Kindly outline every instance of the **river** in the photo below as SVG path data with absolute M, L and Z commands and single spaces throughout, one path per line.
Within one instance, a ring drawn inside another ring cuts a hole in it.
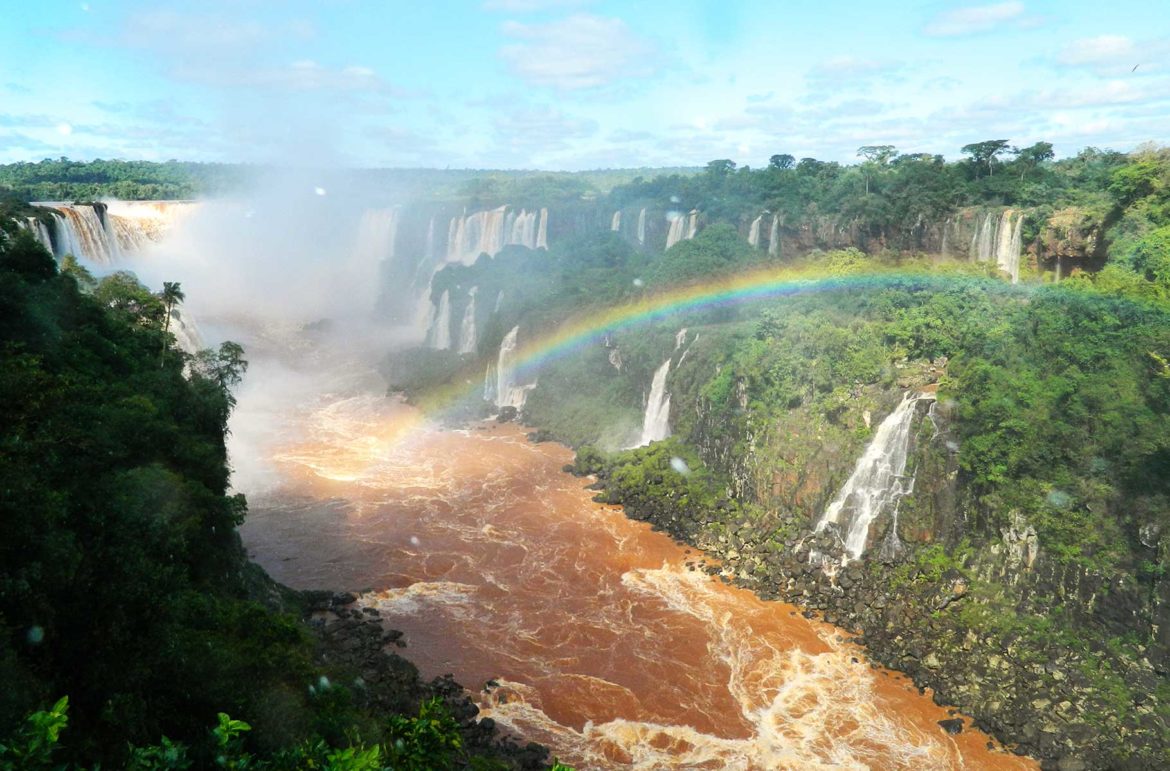
M 304 384 L 277 389 L 267 380 L 241 395 L 232 447 L 238 486 L 248 493 L 252 510 L 241 532 L 249 552 L 276 579 L 295 588 L 368 589 L 362 601 L 376 606 L 387 625 L 405 632 L 405 654 L 428 677 L 450 672 L 476 695 L 484 714 L 528 739 L 547 744 L 562 761 L 584 768 L 835 769 L 1035 769 L 1034 762 L 988 747 L 988 737 L 972 728 L 950 737 L 936 723 L 952 716 L 897 673 L 871 666 L 838 628 L 806 619 L 787 603 L 766 602 L 692 568 L 702 556 L 623 516 L 619 508 L 593 503 L 586 482 L 562 471 L 573 455 L 559 444 L 530 444 L 516 425 L 478 424 L 459 431 L 428 425 L 414 409 L 371 388 L 315 389 Z M 490 678 L 500 686 L 481 690 Z

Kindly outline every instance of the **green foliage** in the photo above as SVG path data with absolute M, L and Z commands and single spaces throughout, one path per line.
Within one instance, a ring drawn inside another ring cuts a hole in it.
M 36 711 L 27 717 L 23 726 L 13 737 L 0 744 L 0 769 L 25 769 L 29 770 L 53 768 L 52 756 L 57 747 L 61 731 L 65 729 L 68 723 L 68 697 L 62 697 L 48 710 Z

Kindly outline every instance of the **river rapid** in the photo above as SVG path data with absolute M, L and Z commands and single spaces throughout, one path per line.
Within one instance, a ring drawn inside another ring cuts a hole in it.
M 271 371 L 240 395 L 231 448 L 238 487 L 250 497 L 250 514 L 241 532 L 249 552 L 275 579 L 295 588 L 368 589 L 361 601 L 379 609 L 385 625 L 405 632 L 405 654 L 428 677 L 450 672 L 475 695 L 486 717 L 550 748 L 558 758 L 579 768 L 826 769 L 1035 769 L 1034 762 L 989 747 L 988 736 L 969 728 L 949 737 L 936 722 L 953 716 L 899 674 L 872 666 L 836 627 L 805 619 L 791 605 L 761 600 L 693 568 L 701 555 L 593 500 L 586 482 L 561 470 L 573 454 L 559 444 L 529 444 L 519 426 L 484 423 L 453 431 L 427 423 L 413 407 L 382 395 L 372 381 L 327 390 Z

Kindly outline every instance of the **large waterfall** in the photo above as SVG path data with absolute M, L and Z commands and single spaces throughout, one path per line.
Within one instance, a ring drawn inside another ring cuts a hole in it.
M 448 229 L 447 262 L 458 262 L 470 265 L 482 254 L 495 255 L 507 245 L 521 245 L 532 249 L 547 248 L 548 209 L 509 211 L 506 205 L 497 208 L 460 215 L 451 219 Z
M 473 286 L 468 293 L 469 299 L 463 315 L 460 327 L 460 336 L 458 348 L 458 353 L 462 354 L 473 353 L 477 350 L 476 309 L 476 295 L 479 288 Z
M 760 228 L 762 215 L 758 215 L 751 223 L 749 228 L 748 243 L 754 248 L 758 248 L 760 240 Z
M 646 218 L 647 210 L 643 207 L 639 213 L 637 229 L 637 237 L 640 244 L 644 245 L 646 238 Z
M 353 249 L 350 267 L 367 276 L 379 276 L 383 264 L 392 262 L 395 256 L 395 246 L 398 224 L 398 208 L 393 208 L 366 210 L 361 216 Z
M 666 390 L 666 382 L 672 360 L 668 358 L 656 371 L 652 379 L 651 388 L 646 405 L 641 435 L 637 446 L 644 446 L 656 441 L 664 439 L 670 436 L 669 418 L 670 406 L 670 395 Z
M 907 392 L 898 406 L 879 426 L 873 438 L 856 464 L 850 477 L 827 508 L 816 527 L 818 533 L 831 523 L 837 524 L 843 533 L 846 552 L 845 560 L 856 560 L 863 554 L 868 538 L 870 525 L 882 512 L 889 511 L 896 518 L 897 508 L 901 499 L 913 490 L 914 476 L 905 474 L 917 404 L 923 400 L 933 400 L 934 396 Z
M 448 290 L 443 290 L 438 305 L 438 309 L 433 319 L 431 327 L 428 333 L 428 339 L 429 347 L 439 350 L 445 350 L 451 348 L 451 336 L 450 332 L 451 322 L 450 299 Z
M 621 222 L 622 214 L 621 210 L 615 210 L 611 219 L 611 225 L 610 230 L 614 232 L 619 232 L 621 228 Z
M 969 254 L 971 258 L 983 262 L 994 261 L 999 268 L 1010 275 L 1013 283 L 1018 283 L 1020 261 L 1022 249 L 1022 229 L 1024 215 L 1008 208 L 998 216 L 990 212 L 986 214 L 973 231 Z
M 178 218 L 199 205 L 188 202 L 115 202 L 86 204 L 40 203 L 34 205 L 48 210 L 52 217 L 52 226 L 47 226 L 38 220 L 34 226 L 31 221 L 29 226 L 40 241 L 58 258 L 67 254 L 102 265 L 112 264 L 125 256 L 139 251 L 149 243 L 160 240 Z
M 668 212 L 667 217 L 669 224 L 666 242 L 666 250 L 682 240 L 688 240 L 693 238 L 697 232 L 698 210 L 693 210 L 685 215 L 680 212 Z
M 768 254 L 772 257 L 779 257 L 780 249 L 779 226 L 779 215 L 773 215 L 769 238 Z
M 516 369 L 518 362 L 518 326 L 511 329 L 501 342 L 496 368 L 496 385 L 495 402 L 498 407 L 512 407 L 522 409 L 528 394 L 537 384 L 518 384 Z

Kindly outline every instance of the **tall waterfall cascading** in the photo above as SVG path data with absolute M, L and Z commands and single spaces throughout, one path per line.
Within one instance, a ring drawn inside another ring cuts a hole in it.
M 666 249 L 668 250 L 682 239 L 685 232 L 686 222 L 686 217 L 682 214 L 678 212 L 668 212 L 667 217 L 669 224 L 666 241 Z
M 169 327 L 170 332 L 174 335 L 177 344 L 180 349 L 189 354 L 194 354 L 205 347 L 202 337 L 193 317 L 182 309 L 181 304 L 174 304 L 170 311 L 171 321 Z
M 621 210 L 617 210 L 612 214 L 610 230 L 614 232 L 620 232 L 622 214 Z
M 54 253 L 52 238 L 49 228 L 46 224 L 36 217 L 29 217 L 25 219 L 17 220 L 17 224 L 21 229 L 29 231 L 33 236 L 50 254 Z
M 779 225 L 779 216 L 777 213 L 773 218 L 770 230 L 769 239 L 768 252 L 769 256 L 774 257 L 779 256 L 780 250 Z
M 751 223 L 749 228 L 748 243 L 754 248 L 759 248 L 760 232 L 760 228 L 762 215 L 755 218 Z
M 1013 284 L 1018 283 L 1019 279 L 1020 260 L 1022 251 L 1022 228 L 1025 217 L 1021 212 L 1017 214 L 1009 210 L 1004 212 L 1000 224 L 1000 235 L 996 255 L 997 266 L 1010 275 Z
M 548 208 L 540 208 L 540 217 L 534 249 L 548 249 L 547 237 L 548 215 Z
M 507 205 L 493 209 L 461 214 L 452 218 L 448 227 L 448 244 L 446 262 L 472 264 L 484 253 L 494 257 L 505 245 L 521 245 L 531 249 L 547 248 L 547 230 L 548 208 L 530 210 L 524 209 L 509 211 Z
M 1007 209 L 997 216 L 992 213 L 987 213 L 973 232 L 969 258 L 983 262 L 994 261 L 1001 270 L 1009 274 L 1013 283 L 1019 283 L 1019 268 L 1022 251 L 1022 228 L 1025 217 L 1022 213 Z
M 463 315 L 460 327 L 460 335 L 458 353 L 463 354 L 474 353 L 477 347 L 476 314 L 476 295 L 479 287 L 473 287 L 468 291 L 469 299 Z
M 483 390 L 483 400 L 491 404 L 495 404 L 497 397 L 497 368 L 495 363 L 489 363 L 485 369 L 484 385 Z
M 352 266 L 364 275 L 375 276 L 383 263 L 392 262 L 395 256 L 395 244 L 398 226 L 398 208 L 393 208 L 365 210 L 360 219 L 352 252 Z
M 450 299 L 448 290 L 444 290 L 440 297 L 437 311 L 434 316 L 431 328 L 428 332 L 429 347 L 438 350 L 445 350 L 451 348 L 451 338 L 450 329 L 451 325 L 450 310 Z
M 676 341 L 675 352 L 685 343 L 686 339 L 687 332 L 687 328 L 683 327 L 676 334 Z
M 59 258 L 69 254 L 96 264 L 108 265 L 161 239 L 175 222 L 199 205 L 191 202 L 135 202 L 111 201 L 107 203 L 85 204 L 39 203 L 33 204 L 47 210 L 52 215 L 53 225 L 47 226 L 38 220 L 36 230 L 37 238 Z
M 636 446 L 640 447 L 670 437 L 669 417 L 670 407 L 670 395 L 666 390 L 666 382 L 670 367 L 671 361 L 669 357 L 656 371 L 652 380 L 650 392 L 648 396 L 640 439 Z
M 989 261 L 992 257 L 996 222 L 995 216 L 988 212 L 976 228 L 972 236 L 970 251 L 971 258 L 983 262 Z
M 521 384 L 517 382 L 518 335 L 519 327 L 515 325 L 503 339 L 500 346 L 496 368 L 496 391 L 495 402 L 498 407 L 502 408 L 510 406 L 518 410 L 522 409 L 528 394 L 537 384 Z
M 913 491 L 914 475 L 905 475 L 917 403 L 924 400 L 933 400 L 934 396 L 907 392 L 896 409 L 883 420 L 849 478 L 825 511 L 815 529 L 819 533 L 831 523 L 838 525 L 844 534 L 845 562 L 859 559 L 865 550 L 871 523 L 886 510 L 896 519 L 899 501 Z
M 647 212 L 646 208 L 642 208 L 639 213 L 637 229 L 637 237 L 640 245 L 644 245 L 646 238 L 646 216 Z

